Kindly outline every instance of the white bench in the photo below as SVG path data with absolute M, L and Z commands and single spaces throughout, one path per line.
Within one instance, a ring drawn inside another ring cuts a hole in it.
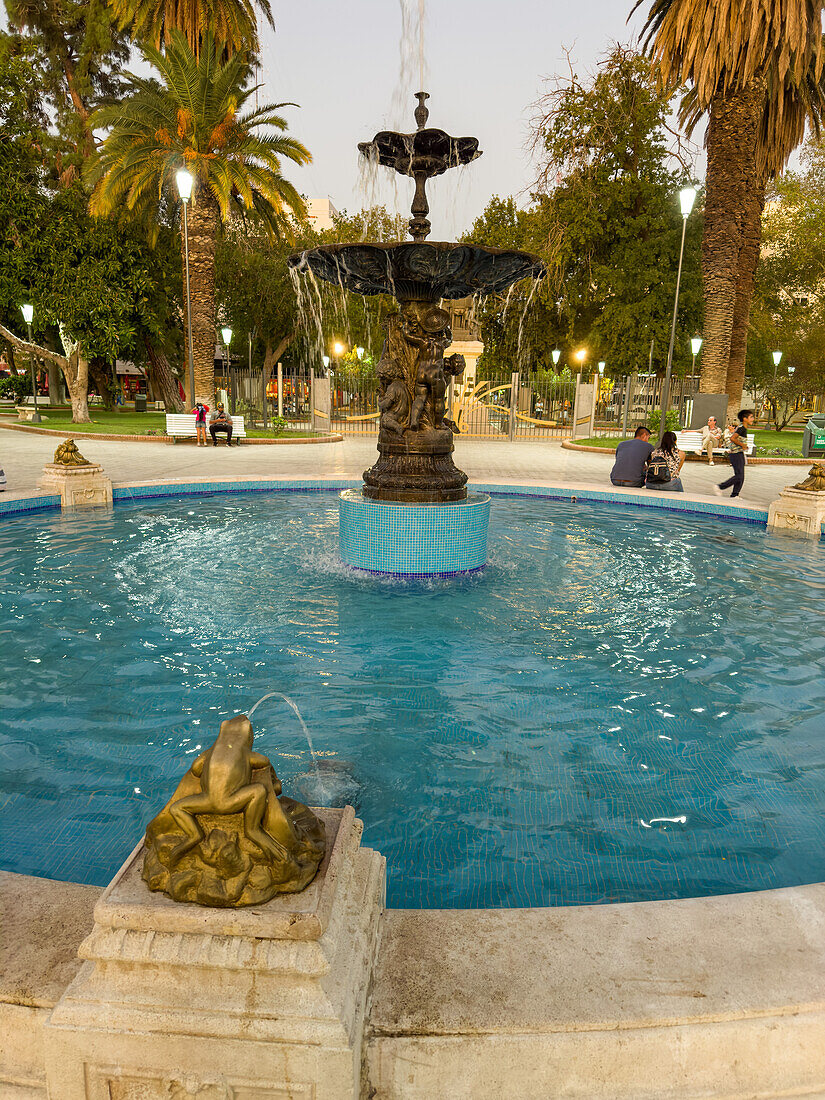
M 197 438 L 195 414 L 172 414 L 166 413 L 166 434 L 171 437 L 174 444 L 180 438 Z M 233 428 L 232 440 L 234 441 L 246 438 L 244 416 L 231 416 Z M 209 428 L 209 422 L 207 418 L 207 433 Z
M 702 447 L 702 431 L 686 431 L 676 432 L 677 440 L 677 447 L 681 450 L 701 456 L 705 453 Z M 754 447 L 754 435 L 750 432 L 745 454 L 752 455 Z M 723 445 L 713 449 L 713 454 L 726 454 L 730 449 Z

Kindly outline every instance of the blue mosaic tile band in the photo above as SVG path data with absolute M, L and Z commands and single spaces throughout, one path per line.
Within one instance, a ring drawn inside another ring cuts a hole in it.
M 31 513 L 49 510 L 59 510 L 61 506 L 61 499 L 59 495 L 53 495 L 49 494 L 36 497 L 30 497 L 7 500 L 0 498 L 0 517 Z
M 490 499 L 486 494 L 470 493 L 466 501 L 449 504 L 401 504 L 365 499 L 360 490 L 350 489 L 341 493 L 339 499 L 339 541 L 341 558 L 349 566 L 378 573 L 408 576 L 450 575 L 479 569 L 486 563 Z

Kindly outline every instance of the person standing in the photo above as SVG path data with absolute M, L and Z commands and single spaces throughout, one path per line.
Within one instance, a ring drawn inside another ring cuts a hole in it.
M 195 416 L 195 421 L 197 441 L 198 446 L 208 446 L 207 433 L 207 414 L 209 411 L 209 407 L 198 401 L 192 411 Z
M 219 402 L 216 409 L 210 416 L 209 430 L 212 437 L 213 445 L 217 447 L 217 433 L 225 433 L 227 438 L 227 447 L 231 446 L 233 427 L 232 419 L 226 414 L 223 404 Z
M 642 488 L 644 484 L 647 463 L 653 450 L 650 440 L 650 431 L 646 426 L 641 426 L 636 429 L 634 439 L 625 441 L 619 444 L 616 450 L 616 461 L 610 473 L 612 485 Z
M 706 452 L 708 456 L 708 462 L 710 466 L 714 466 L 713 455 L 713 450 L 721 448 L 723 441 L 723 432 L 719 427 L 715 417 L 709 416 L 707 425 L 703 426 L 701 430 L 702 434 L 702 450 Z
M 739 495 L 744 482 L 746 459 L 746 451 L 748 444 L 748 430 L 754 425 L 755 415 L 753 410 L 743 409 L 738 414 L 738 425 L 730 427 L 730 448 L 729 457 L 733 472 L 733 476 L 716 487 L 715 492 L 720 495 L 726 488 L 732 488 L 731 497 L 735 497 Z

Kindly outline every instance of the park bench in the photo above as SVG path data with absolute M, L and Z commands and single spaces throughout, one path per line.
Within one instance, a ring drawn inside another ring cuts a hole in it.
M 195 414 L 172 414 L 166 413 L 166 434 L 172 438 L 173 443 L 180 439 L 190 438 L 195 439 L 197 436 Z M 244 416 L 232 416 L 233 432 L 232 438 L 233 442 L 246 438 Z M 207 432 L 210 425 L 207 419 Z
M 702 435 L 701 430 L 695 431 L 685 430 L 676 433 L 677 439 L 677 447 L 685 452 L 702 456 L 704 453 L 702 449 Z M 752 455 L 754 447 L 754 435 L 750 432 L 745 454 Z M 730 449 L 724 445 L 714 448 L 713 454 L 725 454 Z

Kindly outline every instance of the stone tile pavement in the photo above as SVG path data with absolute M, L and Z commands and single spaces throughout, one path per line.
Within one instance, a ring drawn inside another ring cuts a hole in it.
M 115 485 L 154 479 L 200 479 L 259 476 L 277 478 L 357 478 L 377 455 L 374 436 L 352 436 L 339 443 L 269 447 L 198 448 L 190 443 L 175 444 L 77 440 L 84 457 L 101 464 Z M 609 472 L 614 460 L 609 456 L 564 450 L 559 441 L 510 443 L 506 441 L 457 438 L 455 461 L 468 475 L 471 482 L 610 487 Z M 33 493 L 45 462 L 50 462 L 59 439 L 0 429 L 0 464 L 6 471 L 8 493 Z M 800 480 L 807 473 L 801 466 L 749 466 L 741 503 L 766 507 L 785 486 Z M 682 473 L 687 494 L 708 497 L 715 483 L 729 476 L 729 466 L 689 463 Z

